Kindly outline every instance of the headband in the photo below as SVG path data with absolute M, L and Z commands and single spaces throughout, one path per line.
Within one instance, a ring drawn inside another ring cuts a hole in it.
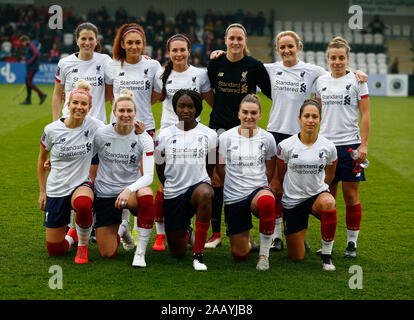
M 234 23 L 230 25 L 229 25 L 226 30 L 225 33 L 226 36 L 227 34 L 227 33 L 230 29 L 235 27 L 239 28 L 243 30 L 245 35 L 247 35 L 247 32 L 244 26 L 238 23 Z
M 123 33 L 122 38 L 122 40 L 125 36 L 127 34 L 131 32 L 138 32 L 144 39 L 144 35 L 142 31 L 135 27 L 130 27 L 132 28 L 127 28 L 127 30 Z
M 175 35 L 168 39 L 167 44 L 167 48 L 168 48 L 171 41 L 176 40 L 182 40 L 186 41 L 189 45 L 190 47 L 190 40 L 186 37 L 184 35 L 178 34 L 176 35 Z
M 73 96 L 74 94 L 79 93 L 86 94 L 88 96 L 90 104 L 92 100 L 92 98 L 88 91 L 87 91 L 83 89 L 77 89 L 75 90 L 74 90 L 70 93 L 69 98 Z

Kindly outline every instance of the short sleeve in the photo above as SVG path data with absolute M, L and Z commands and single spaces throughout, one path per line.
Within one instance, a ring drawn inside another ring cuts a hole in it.
M 106 66 L 105 71 L 105 83 L 108 85 L 113 85 L 113 68 L 111 64 L 110 64 Z
M 277 145 L 276 155 L 278 160 L 284 163 L 288 163 L 288 153 L 284 144 L 282 143 L 283 141 Z
M 320 99 L 321 95 L 320 94 L 320 80 L 316 79 L 315 88 L 315 97 L 319 99 Z
M 65 82 L 65 76 L 63 68 L 64 64 L 62 60 L 62 58 L 58 63 L 56 70 L 55 76 L 55 80 L 59 83 L 63 85 Z
M 227 135 L 223 133 L 223 134 L 220 135 L 218 139 L 218 149 L 219 157 L 224 160 L 224 162 L 220 162 L 221 164 L 225 164 L 227 155 Z
M 337 150 L 334 144 L 333 143 L 330 145 L 329 152 L 327 159 L 327 165 L 331 165 L 335 163 L 337 160 Z
M 358 100 L 360 100 L 368 97 L 369 95 L 368 86 L 366 82 L 362 83 L 358 83 Z
M 162 83 L 161 76 L 163 72 L 163 69 L 160 69 L 160 70 L 156 72 L 154 82 L 154 88 L 153 88 L 155 92 L 160 93 L 162 92 Z
M 43 134 L 40 141 L 41 146 L 47 151 L 50 151 L 53 145 L 53 144 L 49 128 L 47 127 L 45 127 Z
M 267 140 L 268 140 L 267 144 L 268 146 L 266 154 L 266 160 L 270 160 L 276 156 L 276 143 L 273 137 L 269 134 L 268 136 L 267 134 Z
M 201 76 L 200 91 L 201 93 L 205 93 L 210 91 L 211 89 L 211 85 L 210 80 L 207 73 L 207 72 L 202 71 L 200 75 Z
M 148 133 L 145 132 L 141 134 L 141 142 L 143 146 L 143 154 L 147 156 L 152 156 L 154 153 L 154 142 L 151 137 Z
M 209 151 L 216 150 L 218 145 L 218 140 L 217 133 L 215 131 L 211 130 L 209 130 L 208 137 L 208 149 Z

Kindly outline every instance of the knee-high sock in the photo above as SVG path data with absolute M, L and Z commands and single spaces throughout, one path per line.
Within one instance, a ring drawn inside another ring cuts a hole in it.
M 88 245 L 89 238 L 91 233 L 93 220 L 92 207 L 92 199 L 87 196 L 78 196 L 74 201 L 74 208 L 76 212 L 76 228 L 79 240 L 78 246 L 84 246 Z
M 264 195 L 259 198 L 257 202 L 257 206 L 259 213 L 260 220 L 259 224 L 260 238 L 260 254 L 268 257 L 272 241 L 272 234 L 274 233 L 275 225 L 275 201 L 274 196 Z
M 214 193 L 211 222 L 212 230 L 213 233 L 220 233 L 221 231 L 221 222 L 223 203 L 223 187 L 213 187 Z
M 61 256 L 67 253 L 68 250 L 70 246 L 70 244 L 67 239 L 66 239 L 59 243 L 54 243 L 48 242 L 46 243 L 47 249 L 49 256 Z
M 139 213 L 137 217 L 138 235 L 136 253 L 145 254 L 146 250 L 152 231 L 154 219 L 154 206 L 153 199 L 152 195 L 145 195 L 138 198 Z
M 205 222 L 205 223 L 197 221 L 196 220 L 195 233 L 195 237 L 193 251 L 195 253 L 199 253 L 203 254 L 204 250 L 204 246 L 206 242 L 207 238 L 208 231 L 210 226 L 210 222 Z
M 165 234 L 164 222 L 163 215 L 164 193 L 163 192 L 157 191 L 155 198 L 154 205 L 154 213 L 155 217 L 154 217 L 156 228 L 156 233 L 159 234 Z
M 282 215 L 282 211 L 283 211 L 281 199 L 283 194 L 280 194 L 276 195 L 276 200 L 275 207 L 276 205 L 275 214 L 275 225 L 274 232 L 272 236 L 272 240 L 273 239 L 277 238 L 282 239 L 282 221 L 283 223 Z
M 331 254 L 336 230 L 337 222 L 337 217 L 336 210 L 332 210 L 334 211 L 322 211 L 321 214 L 321 225 L 322 247 L 322 254 Z
M 346 214 L 347 236 L 347 242 L 352 241 L 353 241 L 356 245 L 359 233 L 361 220 L 362 216 L 362 208 L 360 203 L 357 204 L 352 206 L 346 206 Z

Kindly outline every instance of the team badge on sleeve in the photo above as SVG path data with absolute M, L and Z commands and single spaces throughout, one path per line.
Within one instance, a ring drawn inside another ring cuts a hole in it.
M 58 66 L 56 70 L 56 76 L 59 76 L 60 74 L 60 67 Z
M 280 156 L 282 151 L 282 149 L 279 143 L 277 146 L 277 155 Z

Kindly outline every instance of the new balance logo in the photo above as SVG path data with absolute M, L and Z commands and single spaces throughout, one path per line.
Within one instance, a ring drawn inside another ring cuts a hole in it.
M 78 69 L 74 69 L 73 68 L 72 73 L 77 73 L 78 71 Z
M 111 146 L 111 142 L 107 142 L 109 143 L 105 143 L 104 146 L 106 147 L 110 147 Z
M 278 72 L 275 74 L 279 75 L 282 75 L 282 72 Z
M 224 72 L 219 72 L 217 76 L 219 77 L 223 77 L 224 76 Z
M 118 76 L 124 76 L 125 74 L 125 72 L 120 72 Z

